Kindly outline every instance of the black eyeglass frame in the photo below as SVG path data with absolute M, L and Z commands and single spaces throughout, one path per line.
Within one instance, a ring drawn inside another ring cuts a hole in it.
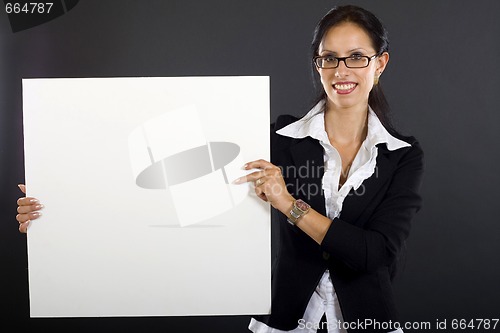
M 376 54 L 372 56 L 366 56 L 354 55 L 346 57 L 337 57 L 329 55 L 325 56 L 315 56 L 312 60 L 314 64 L 317 68 L 326 69 L 334 69 L 339 67 L 341 61 L 345 63 L 343 64 L 348 68 L 364 68 L 368 67 L 371 61 L 375 58 L 379 56 L 381 54 Z M 360 67 L 351 67 L 347 65 L 346 60 L 350 58 L 364 58 L 368 59 L 366 66 Z M 337 65 L 334 67 L 322 67 L 318 65 L 317 60 L 318 59 L 324 59 L 326 58 L 335 58 L 337 61 Z

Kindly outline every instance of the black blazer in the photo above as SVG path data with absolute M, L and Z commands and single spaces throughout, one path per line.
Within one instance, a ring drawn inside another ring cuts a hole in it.
M 271 315 L 255 317 L 270 326 L 283 330 L 290 330 L 296 328 L 305 311 L 307 304 L 325 269 L 329 269 L 342 311 L 344 321 L 350 323 L 369 319 L 380 322 L 398 321 L 391 283 L 398 257 L 409 233 L 411 220 L 421 206 L 420 186 L 423 173 L 423 152 L 414 137 L 398 137 L 412 146 L 392 151 L 387 150 L 386 144 L 378 144 L 377 168 L 374 174 L 363 182 L 357 191 L 352 190 L 345 199 L 340 217 L 334 219 L 321 245 L 317 243 L 298 228 L 287 223 L 285 215 L 273 209 L 273 228 L 278 228 L 279 238 L 277 255 L 273 262 L 272 279 L 272 302 Z M 322 214 L 326 215 L 321 183 L 324 171 L 323 148 L 317 140 L 311 138 L 295 139 L 279 135 L 274 132 L 298 119 L 291 116 L 280 116 L 275 123 L 271 136 L 271 162 L 282 167 L 288 189 L 295 198 L 301 198 Z M 378 330 L 365 326 L 364 330 L 352 329 L 348 332 L 388 332 L 392 330 Z

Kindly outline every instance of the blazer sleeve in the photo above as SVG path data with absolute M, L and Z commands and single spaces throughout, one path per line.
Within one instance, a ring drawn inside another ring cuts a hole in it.
M 382 200 L 367 220 L 362 223 L 363 227 L 356 226 L 339 218 L 334 219 L 321 244 L 322 250 L 339 260 L 355 271 L 366 272 L 375 270 L 381 266 L 389 266 L 397 256 L 404 242 L 409 235 L 411 220 L 421 207 L 422 200 L 419 193 L 424 169 L 423 152 L 418 142 L 414 142 L 405 154 L 401 157 Z

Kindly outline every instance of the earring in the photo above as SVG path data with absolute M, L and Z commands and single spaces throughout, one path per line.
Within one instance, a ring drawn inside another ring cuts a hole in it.
M 379 72 L 377 76 L 375 76 L 374 81 L 374 85 L 378 85 L 380 76 L 381 76 L 381 72 L 380 74 Z

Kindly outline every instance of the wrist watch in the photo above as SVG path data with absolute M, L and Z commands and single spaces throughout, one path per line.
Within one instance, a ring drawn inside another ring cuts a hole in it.
M 293 201 L 293 205 L 290 211 L 290 216 L 287 220 L 290 224 L 295 225 L 301 217 L 305 215 L 309 211 L 310 207 L 310 205 L 300 199 Z

